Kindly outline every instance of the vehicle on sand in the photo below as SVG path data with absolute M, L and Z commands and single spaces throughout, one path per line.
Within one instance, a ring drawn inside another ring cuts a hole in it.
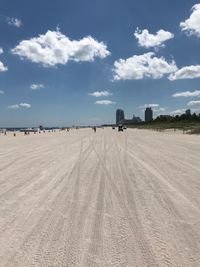
M 118 125 L 118 129 L 119 133 L 121 131 L 123 131 L 123 125 Z

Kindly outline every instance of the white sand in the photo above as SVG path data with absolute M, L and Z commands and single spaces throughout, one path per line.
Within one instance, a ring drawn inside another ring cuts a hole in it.
M 50 133 L 25 136 L 21 134 L 14 137 L 10 134 L 6 136 L 0 135 L 0 267 L 26 267 L 41 266 L 45 267 L 84 266 L 127 266 L 131 267 L 162 266 L 172 266 L 187 267 L 200 266 L 200 136 L 184 135 L 176 132 L 160 133 L 144 130 L 127 130 L 121 134 L 111 129 L 98 129 L 95 135 L 91 129 L 72 130 L 68 133 L 64 132 Z

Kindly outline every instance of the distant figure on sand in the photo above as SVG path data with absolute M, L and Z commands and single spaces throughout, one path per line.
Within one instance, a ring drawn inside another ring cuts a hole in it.
M 96 126 L 94 126 L 93 129 L 96 134 Z

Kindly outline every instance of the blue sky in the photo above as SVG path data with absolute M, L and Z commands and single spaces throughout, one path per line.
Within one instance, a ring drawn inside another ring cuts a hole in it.
M 36 0 L 32 1 L 22 0 L 1 0 L 0 27 L 1 36 L 0 47 L 0 127 L 35 126 L 42 124 L 46 126 L 84 124 L 94 124 L 109 123 L 115 121 L 115 109 L 123 108 L 128 119 L 134 114 L 143 118 L 143 108 L 149 105 L 153 107 L 155 116 L 161 114 L 175 114 L 189 108 L 198 113 L 200 109 L 200 52 L 200 2 L 189 0 L 168 1 L 160 0 L 67 0 Z

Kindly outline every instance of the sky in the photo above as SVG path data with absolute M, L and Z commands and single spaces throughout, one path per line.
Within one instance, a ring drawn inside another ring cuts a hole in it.
M 200 1 L 186 0 L 84 0 L 29 0 L 1 0 L 0 21 L 0 127 L 29 127 L 41 125 L 47 126 L 96 125 L 115 122 L 116 108 L 124 108 L 125 116 L 128 120 L 135 114 L 143 119 L 145 107 L 150 106 L 154 109 L 154 117 L 163 114 L 169 114 L 174 115 L 182 113 L 189 108 L 194 112 L 200 113 Z

